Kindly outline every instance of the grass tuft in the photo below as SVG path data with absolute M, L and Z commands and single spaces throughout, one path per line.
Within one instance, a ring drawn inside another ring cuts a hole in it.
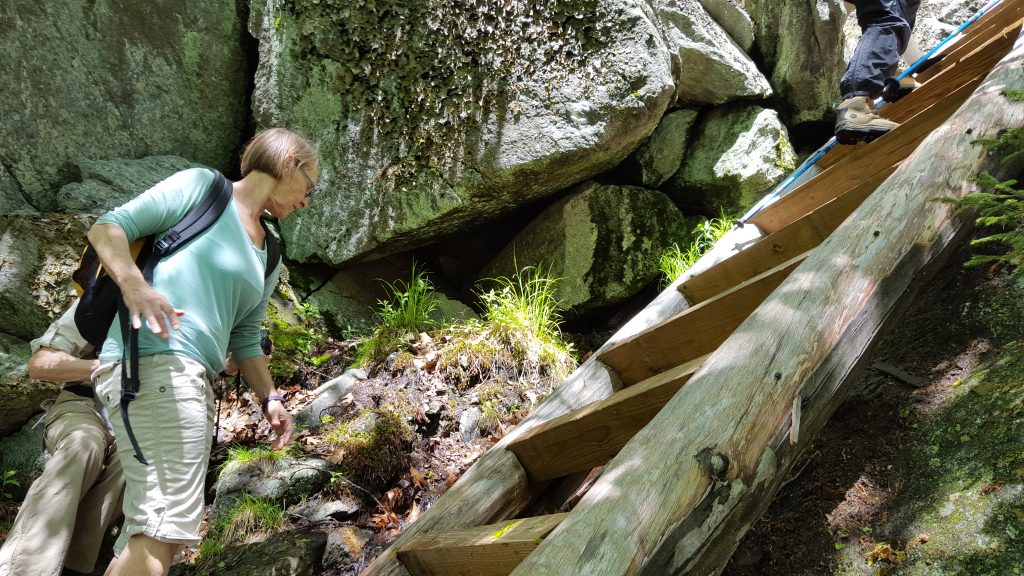
M 506 381 L 546 378 L 561 381 L 576 367 L 572 346 L 563 339 L 559 326 L 561 319 L 554 290 L 557 280 L 538 267 L 526 267 L 511 278 L 502 277 L 488 280 L 494 287 L 478 293 L 483 307 L 482 319 L 474 319 L 444 329 L 440 339 L 445 343 L 439 350 L 438 370 L 458 383 L 461 389 L 484 380 L 496 379 Z
M 684 251 L 675 243 L 663 254 L 659 262 L 659 269 L 662 274 L 661 287 L 666 287 L 676 280 L 697 262 L 701 256 L 713 247 L 716 242 L 730 230 L 736 218 L 722 213 L 720 217 L 702 221 L 693 231 L 692 240 Z
M 263 539 L 283 529 L 286 524 L 284 511 L 278 503 L 270 499 L 258 497 L 247 493 L 242 496 L 233 507 L 219 518 L 212 520 L 205 537 L 200 545 L 196 560 L 196 573 L 202 574 L 218 572 L 214 564 L 218 557 L 228 546 L 246 544 Z
M 263 444 L 252 447 L 237 444 L 228 447 L 228 455 L 221 467 L 221 471 L 233 471 L 249 464 L 256 463 L 263 471 L 267 471 L 275 466 L 277 462 L 292 454 L 297 446 L 293 444 L 279 450 L 273 450 Z
M 386 299 L 378 301 L 378 324 L 369 338 L 360 345 L 355 362 L 356 367 L 381 362 L 402 343 L 404 335 L 411 332 L 416 333 L 432 328 L 436 324 L 430 316 L 438 306 L 434 286 L 425 273 L 413 265 L 410 282 L 397 281 L 393 284 L 385 282 L 390 296 Z

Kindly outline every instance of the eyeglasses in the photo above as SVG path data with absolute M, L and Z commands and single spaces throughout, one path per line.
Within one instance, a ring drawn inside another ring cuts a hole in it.
M 308 189 L 305 196 L 309 198 L 316 190 L 317 183 L 314 182 L 306 171 L 305 168 L 299 165 L 297 167 L 307 182 L 308 185 Z

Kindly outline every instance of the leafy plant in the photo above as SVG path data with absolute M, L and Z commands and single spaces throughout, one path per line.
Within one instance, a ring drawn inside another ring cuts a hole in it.
M 556 278 L 548 276 L 541 267 L 526 267 L 515 274 L 511 279 L 503 277 L 488 279 L 497 286 L 479 294 L 484 309 L 483 317 L 499 331 L 524 335 L 537 342 L 550 343 L 561 342 L 559 305 L 555 295 Z
M 719 217 L 703 221 L 694 229 L 692 239 L 690 243 L 685 250 L 679 248 L 678 244 L 674 244 L 662 256 L 659 262 L 659 269 L 662 274 L 661 285 L 663 289 L 677 279 L 697 262 L 701 256 L 711 249 L 717 241 L 729 231 L 736 219 L 723 213 Z
M 1024 189 L 1017 188 L 1018 181 L 1014 179 L 1001 181 L 988 172 L 983 172 L 975 181 L 985 190 L 961 198 L 939 197 L 934 200 L 957 206 L 957 213 L 970 212 L 974 214 L 976 223 L 985 233 L 971 241 L 971 245 L 976 247 L 1001 246 L 1006 250 L 993 254 L 974 254 L 964 265 L 973 266 L 1007 264 L 1013 267 L 1012 274 L 1017 279 L 1024 277 L 1024 268 L 1019 266 L 1024 256 Z M 1001 161 L 1005 164 L 1024 156 L 1024 128 L 1007 130 L 994 139 L 979 139 L 975 143 L 983 146 L 991 153 L 1002 154 Z
M 1019 278 L 1024 276 L 1024 269 L 1019 266 L 1024 253 L 1024 190 L 1016 188 L 1017 180 L 1000 181 L 985 172 L 977 178 L 978 183 L 987 188 L 989 192 L 980 192 L 960 198 L 940 198 L 941 201 L 957 205 L 960 212 L 970 210 L 976 214 L 976 225 L 994 233 L 978 237 L 971 241 L 971 245 L 976 247 L 996 244 L 1004 246 L 1008 249 L 1004 253 L 990 254 L 975 254 L 966 262 L 964 266 L 977 266 L 995 264 L 1009 264 L 1014 266 L 1013 275 Z
M 390 299 L 378 301 L 379 308 L 378 315 L 382 326 L 397 331 L 419 331 L 430 327 L 435 324 L 431 317 L 438 305 L 434 292 L 434 287 L 423 271 L 418 271 L 414 264 L 409 283 L 397 281 L 393 284 L 385 282 L 390 294 Z
M 20 487 L 20 483 L 15 477 L 17 473 L 17 470 L 6 470 L 0 478 L 0 498 L 8 499 L 12 499 L 12 494 L 7 491 L 8 486 Z

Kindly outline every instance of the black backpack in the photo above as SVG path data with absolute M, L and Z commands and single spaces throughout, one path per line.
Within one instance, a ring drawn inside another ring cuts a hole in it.
M 115 316 L 119 316 L 123 341 L 121 413 L 136 459 L 147 465 L 133 434 L 128 416 L 128 405 L 136 396 L 139 390 L 138 367 L 138 331 L 130 327 L 128 312 L 124 305 L 119 288 L 105 272 L 93 247 L 88 243 L 78 267 L 72 276 L 80 301 L 74 318 L 76 326 L 83 338 L 98 350 L 106 338 Z M 161 259 L 176 251 L 207 229 L 220 218 L 232 195 L 232 183 L 218 171 L 214 170 L 214 179 L 202 200 L 158 241 L 154 235 L 138 239 L 131 244 L 131 252 L 146 281 L 151 284 L 155 268 Z M 269 277 L 280 261 L 280 246 L 265 222 L 260 220 L 265 232 L 267 255 L 265 278 Z

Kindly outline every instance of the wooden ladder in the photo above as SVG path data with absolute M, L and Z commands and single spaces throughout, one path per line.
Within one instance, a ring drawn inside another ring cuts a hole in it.
M 884 105 L 879 114 L 902 124 L 872 144 L 834 147 L 817 163 L 821 171 L 754 215 L 749 221 L 758 230 L 732 230 L 718 243 L 716 261 L 686 275 L 676 288 L 686 300 L 663 320 L 637 319 L 648 324 L 624 337 L 617 335 L 574 373 L 563 387 L 574 386 L 570 392 L 553 395 L 486 455 L 363 574 L 462 575 L 508 575 L 548 538 L 557 546 L 553 532 L 574 521 L 574 511 L 507 519 L 543 507 L 535 503 L 538 495 L 561 491 L 559 500 L 580 486 L 583 478 L 594 478 L 593 470 L 631 455 L 623 450 L 701 370 L 727 339 L 742 350 L 745 322 L 806 261 L 933 131 L 945 122 L 971 96 L 997 63 L 1012 49 L 1024 23 L 1024 0 L 1005 0 L 966 30 L 960 39 L 947 48 L 945 58 L 918 76 L 922 86 L 895 103 Z M 737 463 L 713 449 L 694 455 L 711 478 L 735 478 Z M 800 395 L 795 397 L 790 433 L 800 434 Z M 660 313 L 674 308 L 666 303 L 680 294 L 663 293 L 658 300 Z M 605 534 L 634 528 L 621 518 Z

